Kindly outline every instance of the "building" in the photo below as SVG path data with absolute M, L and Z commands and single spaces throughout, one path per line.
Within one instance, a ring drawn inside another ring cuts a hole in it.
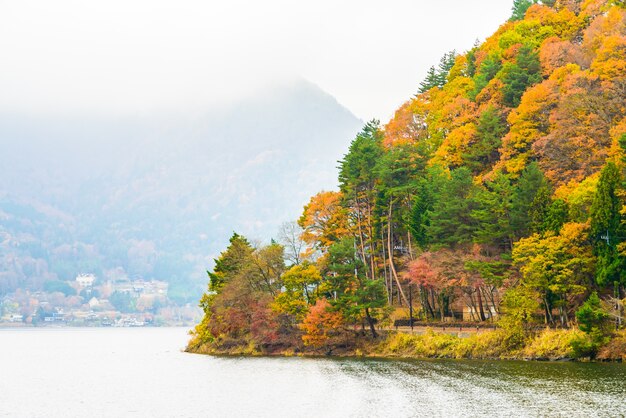
M 76 277 L 76 281 L 81 288 L 92 287 L 94 283 L 96 278 L 93 274 L 81 274 Z

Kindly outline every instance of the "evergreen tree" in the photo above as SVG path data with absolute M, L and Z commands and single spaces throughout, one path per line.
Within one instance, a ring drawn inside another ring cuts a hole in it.
M 546 182 L 539 187 L 529 208 L 529 217 L 530 221 L 529 228 L 530 232 L 535 233 L 544 233 L 546 230 L 546 220 L 548 219 L 550 208 L 552 201 L 552 189 Z
M 455 50 L 452 50 L 444 55 L 440 60 L 437 73 L 438 86 L 442 87 L 446 84 L 449 73 L 455 63 L 457 54 Z
M 626 264 L 623 257 L 619 254 L 617 247 L 624 239 L 625 233 L 620 213 L 622 206 L 619 197 L 619 192 L 623 180 L 619 169 L 615 163 L 609 161 L 602 170 L 591 209 L 591 239 L 594 244 L 594 251 L 598 258 L 597 263 L 596 280 L 599 285 L 604 286 L 618 282 L 623 282 L 626 277 Z
M 419 93 L 424 93 L 433 88 L 434 87 L 442 87 L 446 84 L 448 75 L 456 60 L 456 51 L 447 52 L 441 59 L 436 69 L 434 66 L 430 67 L 424 80 L 420 84 Z
M 209 291 L 214 292 L 219 292 L 232 276 L 242 269 L 249 262 L 253 249 L 246 238 L 234 232 L 229 241 L 229 245 L 225 251 L 221 253 L 219 258 L 215 259 L 215 266 L 212 272 L 207 271 L 209 278 Z
M 513 239 L 513 235 L 511 229 L 510 214 L 513 203 L 514 191 L 509 179 L 505 174 L 499 173 L 494 180 L 486 182 L 485 187 L 478 189 L 473 198 L 476 203 L 477 208 L 472 212 L 472 216 L 477 223 L 476 236 L 476 241 L 480 243 L 490 243 L 501 247 L 507 252 L 512 249 Z
M 476 228 L 476 222 L 472 215 L 475 204 L 471 198 L 476 188 L 470 171 L 465 166 L 451 171 L 449 180 L 444 182 L 442 189 L 434 204 L 429 225 L 427 229 L 430 242 L 440 245 L 449 246 L 471 242 Z
M 342 314 L 347 321 L 367 320 L 371 333 L 375 339 L 378 335 L 375 328 L 376 318 L 381 316 L 387 300 L 384 285 L 380 280 L 368 279 L 365 274 L 365 263 L 357 256 L 356 244 L 353 238 L 345 238 L 330 246 L 329 254 L 328 272 L 325 289 L 328 293 L 328 298 L 333 308 Z
M 503 98 L 504 104 L 510 107 L 517 107 L 520 103 L 521 98 L 526 89 L 542 80 L 540 60 L 538 55 L 530 46 L 524 45 L 519 50 L 515 64 L 508 64 L 504 71 L 503 81 L 504 85 L 503 90 Z
M 569 208 L 567 202 L 562 199 L 557 199 L 552 201 L 547 210 L 547 215 L 543 224 L 543 231 L 551 231 L 558 234 L 562 227 L 568 220 Z
M 522 173 L 514 190 L 513 204 L 511 210 L 511 226 L 513 234 L 517 239 L 526 236 L 530 233 L 532 224 L 543 215 L 545 206 L 550 202 L 546 203 L 543 198 L 537 199 L 538 192 L 543 188 L 549 191 L 548 184 L 543 173 L 536 162 L 533 162 L 528 165 Z
M 502 141 L 501 141 L 506 132 L 506 126 L 500 114 L 493 106 L 489 106 L 481 115 L 478 121 L 476 136 L 477 140 L 463 156 L 467 166 L 476 174 L 483 172 L 490 168 L 492 164 L 498 160 L 499 156 L 498 150 Z
M 475 100 L 477 95 L 480 93 L 502 68 L 500 57 L 493 55 L 488 55 L 483 61 L 480 66 L 476 75 L 474 75 L 474 80 L 475 86 L 473 91 L 469 93 L 470 99 Z
M 431 66 L 429 69 L 425 78 L 420 84 L 419 93 L 424 93 L 428 91 L 434 87 L 439 87 L 439 77 L 436 70 L 434 66 Z
M 339 183 L 343 198 L 342 205 L 349 210 L 351 218 L 350 222 L 355 226 L 361 258 L 369 265 L 369 277 L 373 278 L 375 271 L 373 259 L 374 255 L 372 249 L 374 245 L 374 216 L 379 184 L 378 167 L 383 154 L 382 141 L 383 135 L 377 120 L 372 120 L 366 124 L 362 130 L 352 142 L 348 152 L 340 162 L 339 171 Z
M 512 15 L 509 21 L 514 21 L 523 20 L 525 16 L 526 12 L 533 4 L 537 3 L 537 0 L 514 0 L 512 10 Z

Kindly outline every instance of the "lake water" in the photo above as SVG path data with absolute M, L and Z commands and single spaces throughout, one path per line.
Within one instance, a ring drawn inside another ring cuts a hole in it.
M 117 329 L 62 329 L 0 329 L 0 417 L 36 418 L 101 417 L 359 417 L 488 416 L 492 417 L 557 416 L 578 417 L 626 415 L 626 364 L 602 364 L 448 361 L 405 361 L 280 358 L 219 358 L 181 353 L 187 339 L 186 330 L 173 328 Z

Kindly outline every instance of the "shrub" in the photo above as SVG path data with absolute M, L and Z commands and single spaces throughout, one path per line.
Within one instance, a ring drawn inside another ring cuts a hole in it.
M 609 360 L 626 361 L 626 330 L 621 330 L 623 331 L 618 332 L 611 341 L 600 349 L 597 355 L 597 359 L 602 360 Z
M 529 342 L 524 348 L 521 353 L 525 358 L 540 359 L 551 359 L 553 360 L 567 358 L 573 358 L 576 354 L 572 344 L 585 336 L 580 330 L 557 330 L 545 329 Z

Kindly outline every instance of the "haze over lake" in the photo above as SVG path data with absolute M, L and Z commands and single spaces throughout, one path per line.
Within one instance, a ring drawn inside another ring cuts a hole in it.
M 66 329 L 0 329 L 0 416 L 15 418 L 141 417 L 164 418 L 297 416 L 302 417 L 396 417 L 471 416 L 523 417 L 540 416 L 597 417 L 623 416 L 626 412 L 626 366 L 621 364 L 546 363 L 458 361 L 400 361 L 344 359 L 264 358 L 232 358 L 203 356 L 180 352 L 187 340 L 187 330 L 182 328 L 110 329 Z

